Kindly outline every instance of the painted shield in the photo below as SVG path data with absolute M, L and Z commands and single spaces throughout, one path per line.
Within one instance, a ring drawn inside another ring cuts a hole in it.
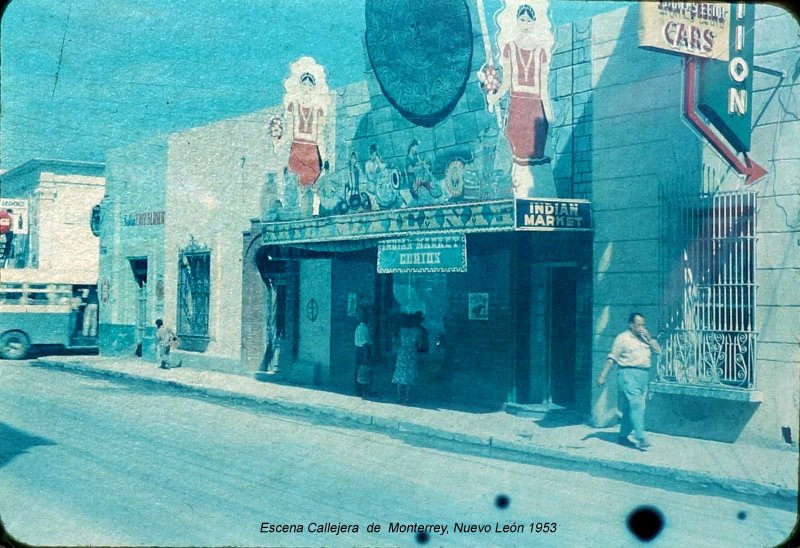
M 366 0 L 366 46 L 371 65 L 381 89 L 388 100 L 402 115 L 417 125 L 432 127 L 450 113 L 463 93 L 470 73 L 472 58 L 473 30 L 466 0 L 437 0 L 430 2 L 415 0 Z

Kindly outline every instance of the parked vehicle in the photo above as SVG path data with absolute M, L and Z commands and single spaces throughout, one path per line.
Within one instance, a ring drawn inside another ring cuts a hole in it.
M 43 272 L 37 272 L 33 269 L 8 270 L 4 268 L 0 273 L 0 358 L 17 360 L 27 357 L 33 347 L 54 346 L 65 348 L 97 348 L 97 321 L 96 286 L 79 283 L 62 275 L 49 277 Z

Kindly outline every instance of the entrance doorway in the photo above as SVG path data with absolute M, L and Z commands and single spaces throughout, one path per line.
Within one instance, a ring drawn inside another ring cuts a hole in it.
M 521 398 L 517 403 L 543 404 L 550 408 L 574 408 L 576 404 L 577 312 L 577 266 L 569 263 L 553 264 L 531 264 L 530 269 L 530 294 L 528 352 L 529 360 L 526 386 L 520 392 Z
M 549 296 L 549 348 L 548 373 L 549 384 L 547 396 L 549 401 L 560 406 L 571 408 L 575 406 L 576 362 L 576 303 L 577 273 L 575 267 L 550 267 L 549 272 L 550 287 Z
M 148 325 L 147 310 L 148 312 L 147 293 L 147 277 L 148 263 L 147 258 L 129 258 L 131 268 L 136 286 L 136 313 L 135 336 L 135 341 L 137 348 L 136 354 L 141 356 L 142 352 L 142 345 Z

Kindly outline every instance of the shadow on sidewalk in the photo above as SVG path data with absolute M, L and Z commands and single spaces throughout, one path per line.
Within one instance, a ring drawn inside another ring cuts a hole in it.
M 554 410 L 546 413 L 542 419 L 532 421 L 539 427 L 544 428 L 555 428 L 579 425 L 586 425 L 588 417 L 573 411 L 567 410 Z

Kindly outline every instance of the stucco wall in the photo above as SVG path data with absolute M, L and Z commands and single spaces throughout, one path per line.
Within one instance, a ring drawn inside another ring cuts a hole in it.
M 798 153 L 792 137 L 800 129 L 791 105 L 797 102 L 796 40 L 798 24 L 781 8 L 760 5 L 756 7 L 755 65 L 785 73 L 783 84 L 776 92 L 777 76 L 754 72 L 753 130 L 750 157 L 768 170 L 768 176 L 749 188 L 700 134 L 691 129 L 682 114 L 683 69 L 681 57 L 639 48 L 637 30 L 639 11 L 636 5 L 596 17 L 592 23 L 593 104 L 592 166 L 595 231 L 594 288 L 594 358 L 595 376 L 601 368 L 614 336 L 625 328 L 628 314 L 635 310 L 645 314 L 652 332 L 658 332 L 659 307 L 665 303 L 659 287 L 659 188 L 668 193 L 679 187 L 711 192 L 747 189 L 758 191 L 757 292 L 758 359 L 756 365 L 756 388 L 763 393 L 764 403 L 729 402 L 707 397 L 653 395 L 648 411 L 648 429 L 718 439 L 782 443 L 780 426 L 798 423 L 798 300 L 790 288 L 796 284 L 800 254 L 796 236 L 800 222 L 798 192 Z M 610 377 L 605 389 L 594 389 L 593 421 L 600 425 L 615 421 L 617 379 Z M 784 32 L 772 32 L 775 27 L 790 29 Z
M 175 325 L 177 309 L 177 263 L 180 250 L 188 245 L 192 236 L 198 244 L 209 247 L 211 254 L 209 321 L 210 344 L 203 356 L 211 361 L 218 358 L 220 366 L 231 367 L 240 359 L 241 338 L 242 232 L 249 228 L 251 218 L 259 217 L 266 173 L 275 169 L 267 129 L 271 111 L 265 110 L 170 135 L 167 158 L 165 207 L 169 213 L 169 220 L 164 230 L 165 318 L 170 325 Z
M 112 354 L 131 354 L 135 350 L 134 335 L 137 309 L 136 296 L 138 288 L 130 264 L 130 258 L 146 258 L 148 262 L 147 309 L 146 323 L 148 328 L 147 354 L 151 354 L 155 319 L 164 315 L 165 299 L 160 299 L 157 290 L 158 281 L 163 278 L 164 224 L 126 224 L 125 218 L 144 213 L 165 211 L 165 205 L 166 141 L 164 137 L 155 137 L 150 139 L 106 152 L 107 178 L 107 198 L 103 201 L 102 212 L 99 290 L 100 296 L 100 352 Z M 169 222 L 169 214 L 165 213 L 164 222 Z M 103 300 L 105 287 L 107 300 Z
M 96 283 L 98 271 L 98 238 L 92 234 L 89 223 L 93 206 L 99 204 L 103 197 L 105 178 L 80 175 L 61 175 L 50 172 L 43 172 L 40 176 L 40 182 L 38 188 L 38 267 L 47 270 L 62 270 L 67 269 L 79 272 L 90 283 Z

